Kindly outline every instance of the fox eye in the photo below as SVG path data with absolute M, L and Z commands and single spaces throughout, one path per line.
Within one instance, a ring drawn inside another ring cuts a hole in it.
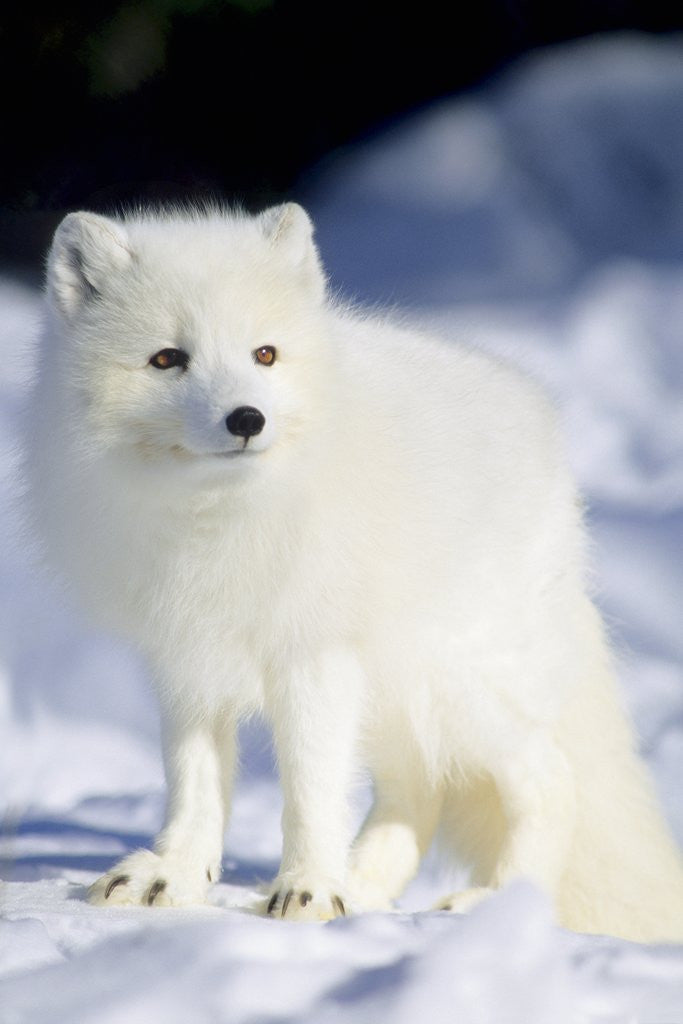
M 189 362 L 189 355 L 181 349 L 167 348 L 158 352 L 150 358 L 149 364 L 159 369 L 164 370 L 180 366 L 182 370 L 186 369 Z
M 276 360 L 276 349 L 271 346 L 264 346 L 254 350 L 253 355 L 255 361 L 262 365 L 270 365 Z

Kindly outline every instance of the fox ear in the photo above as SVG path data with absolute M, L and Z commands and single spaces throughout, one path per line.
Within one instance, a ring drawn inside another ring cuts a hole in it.
M 259 215 L 260 226 L 265 238 L 287 258 L 289 263 L 306 277 L 311 286 L 315 286 L 321 297 L 324 291 L 325 280 L 317 248 L 313 240 L 313 225 L 306 211 L 298 204 L 290 202 L 268 209 Z
M 49 255 L 47 277 L 48 293 L 59 311 L 68 319 L 73 318 L 87 303 L 101 294 L 111 273 L 125 268 L 131 260 L 132 255 L 124 229 L 111 219 L 90 213 L 70 213 L 60 224 L 55 234 Z

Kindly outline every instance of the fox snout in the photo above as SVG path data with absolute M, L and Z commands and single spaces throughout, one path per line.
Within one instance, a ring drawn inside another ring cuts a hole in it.
M 231 434 L 247 439 L 258 434 L 262 431 L 265 424 L 265 417 L 258 409 L 248 406 L 242 406 L 237 408 L 226 417 L 226 427 Z

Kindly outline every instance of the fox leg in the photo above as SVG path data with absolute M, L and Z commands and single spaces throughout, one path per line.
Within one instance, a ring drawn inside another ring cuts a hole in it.
M 497 848 L 495 859 L 491 863 L 491 849 L 485 849 L 487 830 L 482 827 L 478 838 L 479 848 L 465 840 L 473 860 L 475 888 L 455 893 L 439 903 L 439 908 L 457 911 L 467 910 L 494 890 L 517 878 L 525 878 L 533 882 L 552 897 L 556 894 L 559 882 L 567 863 L 575 821 L 575 792 L 573 776 L 565 756 L 550 737 L 537 736 L 526 743 L 523 749 L 509 752 L 490 771 L 497 798 L 500 819 L 491 831 L 492 845 L 494 834 Z M 470 817 L 477 818 L 475 808 Z
M 430 845 L 439 821 L 442 803 L 441 791 L 428 783 L 417 766 L 411 765 L 400 768 L 395 765 L 395 773 L 378 772 L 375 777 L 375 797 L 373 805 L 354 844 L 351 855 L 350 890 L 355 903 L 364 910 L 387 909 L 416 874 L 421 860 Z
M 349 793 L 355 764 L 356 736 L 359 715 L 360 669 L 354 656 L 341 649 L 332 649 L 304 664 L 288 670 L 273 686 L 268 701 L 284 802 L 282 821 L 283 848 L 280 872 L 264 905 L 264 913 L 291 919 L 326 920 L 346 913 L 346 878 L 350 831 Z
M 165 765 L 169 792 L 166 824 L 156 840 L 154 850 L 139 850 L 129 855 L 90 887 L 89 902 L 101 905 L 154 905 L 170 906 L 200 904 L 204 902 L 209 885 L 220 877 L 226 798 L 231 787 L 235 744 L 235 725 L 213 720 L 181 722 L 167 715 L 164 733 Z

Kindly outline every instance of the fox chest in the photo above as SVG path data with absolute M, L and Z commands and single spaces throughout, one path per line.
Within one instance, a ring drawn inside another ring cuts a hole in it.
M 129 625 L 139 643 L 148 650 L 174 652 L 174 656 L 215 663 L 210 674 L 215 674 L 223 664 L 242 665 L 244 673 L 261 677 L 286 660 L 295 660 L 338 640 L 339 633 L 353 631 L 351 610 L 358 605 L 345 591 L 344 579 L 321 557 L 303 547 L 283 546 L 253 532 L 218 537 L 198 531 L 175 550 L 154 549 L 148 545 L 131 566 L 120 597 L 130 611 Z

